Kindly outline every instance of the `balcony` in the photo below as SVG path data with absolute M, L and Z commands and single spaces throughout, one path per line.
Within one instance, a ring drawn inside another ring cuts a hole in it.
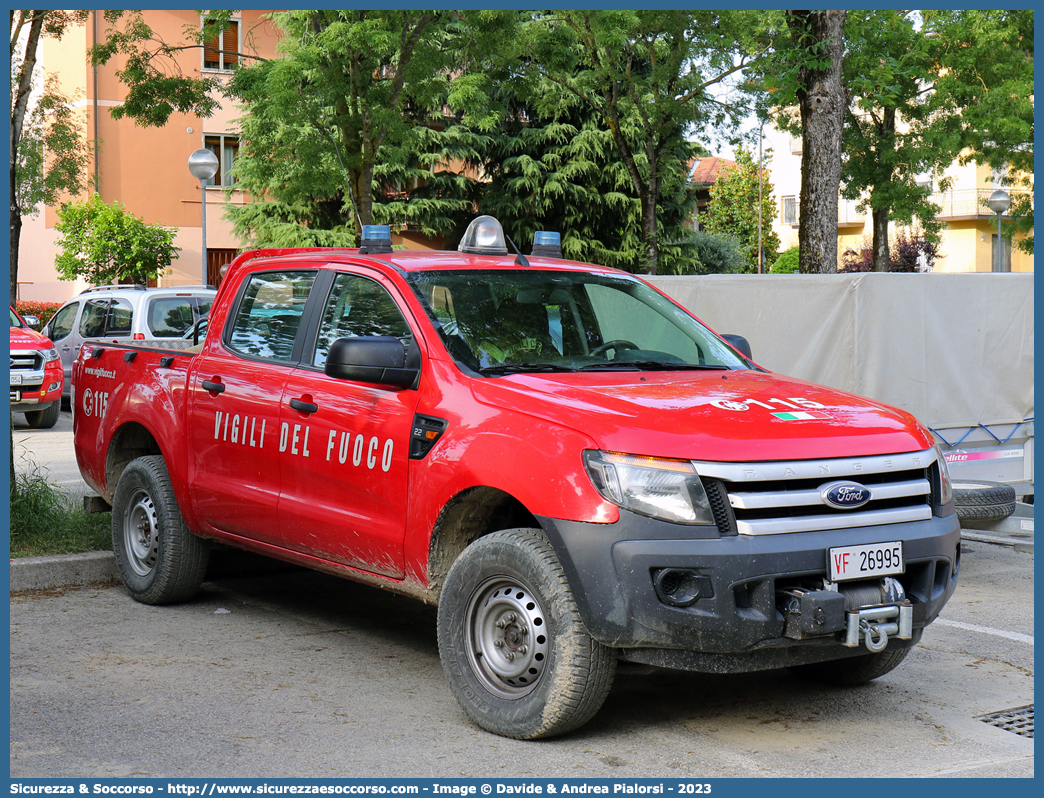
M 938 219 L 957 220 L 973 220 L 979 218 L 989 218 L 995 215 L 988 207 L 986 203 L 994 188 L 978 188 L 974 189 L 958 189 L 940 193 L 936 192 L 931 194 L 929 198 L 931 202 L 941 208 L 937 215 Z M 1032 196 L 1032 192 L 1015 190 L 1007 190 L 1012 198 L 1023 196 Z

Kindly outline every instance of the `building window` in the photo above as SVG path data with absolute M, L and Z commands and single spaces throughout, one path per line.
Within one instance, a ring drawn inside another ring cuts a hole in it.
M 781 219 L 783 224 L 787 224 L 797 226 L 799 222 L 798 198 L 794 196 L 782 197 L 782 208 Z
M 238 136 L 222 135 L 205 135 L 204 140 L 204 147 L 214 153 L 218 157 L 219 169 L 215 176 L 206 181 L 206 185 L 211 186 L 219 185 L 224 186 L 232 186 L 234 182 L 232 171 L 235 159 L 238 153 L 239 141 Z
M 205 69 L 230 71 L 237 68 L 239 64 L 239 35 L 240 21 L 233 20 L 229 22 L 219 38 L 216 34 L 205 42 L 203 53 L 203 65 Z

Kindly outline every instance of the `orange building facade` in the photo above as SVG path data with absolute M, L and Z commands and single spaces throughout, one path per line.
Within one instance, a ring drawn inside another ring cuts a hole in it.
M 120 56 L 94 70 L 87 57 L 93 41 L 102 41 L 107 27 L 102 12 L 95 12 L 84 27 L 72 27 L 61 40 L 41 39 L 43 73 L 58 75 L 64 92 L 83 113 L 84 131 L 92 149 L 89 184 L 106 202 L 121 201 L 129 211 L 149 222 L 179 228 L 174 242 L 182 249 L 169 271 L 158 279 L 162 287 L 204 283 L 202 256 L 202 196 L 199 181 L 190 174 L 187 163 L 190 153 L 205 146 L 218 153 L 222 169 L 212 186 L 207 187 L 207 242 L 209 266 L 206 282 L 216 284 L 221 264 L 228 262 L 240 245 L 223 216 L 225 203 L 246 203 L 244 194 L 219 184 L 231 185 L 230 169 L 238 146 L 237 117 L 242 113 L 219 95 L 214 98 L 224 103 L 209 119 L 175 112 L 162 128 L 144 128 L 129 119 L 113 120 L 109 110 L 122 102 L 127 93 L 115 75 L 125 62 Z M 208 75 L 223 81 L 239 63 L 247 63 L 250 57 L 277 58 L 278 28 L 266 17 L 270 12 L 245 10 L 238 13 L 225 33 L 220 50 L 200 47 L 186 39 L 185 28 L 201 24 L 198 13 L 186 10 L 145 11 L 145 17 L 155 36 L 170 45 L 190 45 L 175 54 L 173 67 L 188 76 Z M 55 207 L 48 207 L 35 217 L 24 220 L 19 259 L 19 299 L 62 302 L 87 287 L 86 283 L 60 280 L 53 264 L 56 256 Z

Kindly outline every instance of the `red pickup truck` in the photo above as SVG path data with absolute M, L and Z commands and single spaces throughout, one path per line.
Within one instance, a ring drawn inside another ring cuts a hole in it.
M 50 339 L 33 329 L 14 309 L 10 307 L 10 409 L 15 412 L 23 412 L 29 427 L 46 429 L 54 427 L 59 419 L 64 376 L 58 353 Z M 28 317 L 31 324 L 37 324 L 35 317 Z
M 184 352 L 145 345 L 84 344 L 76 363 L 75 445 L 83 477 L 113 506 L 113 544 L 123 580 L 135 600 L 156 604 L 190 599 L 204 579 L 210 539 L 437 603 L 439 651 L 451 689 L 468 716 L 489 731 L 518 738 L 546 737 L 576 728 L 598 712 L 620 660 L 702 672 L 740 672 L 786 667 L 803 676 L 849 685 L 869 681 L 896 668 L 951 596 L 958 577 L 960 532 L 945 464 L 929 432 L 910 415 L 860 397 L 767 372 L 752 361 L 742 339 L 719 337 L 675 303 L 632 274 L 554 257 L 553 239 L 528 256 L 509 254 L 497 220 L 480 216 L 454 252 L 391 251 L 386 229 L 369 229 L 360 249 L 254 251 L 238 256 L 219 289 L 204 343 Z

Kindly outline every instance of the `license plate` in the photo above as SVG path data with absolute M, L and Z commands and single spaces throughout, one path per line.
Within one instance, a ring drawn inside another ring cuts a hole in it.
M 900 574 L 905 571 L 901 541 L 867 545 L 832 548 L 828 550 L 830 580 L 835 582 Z
M 12 374 L 10 375 L 11 381 L 11 385 L 22 385 L 22 375 Z

